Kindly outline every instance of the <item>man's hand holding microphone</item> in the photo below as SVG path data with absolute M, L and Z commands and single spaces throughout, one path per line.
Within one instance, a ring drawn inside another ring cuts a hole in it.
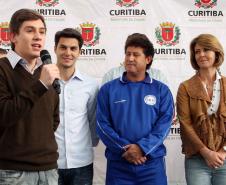
M 60 77 L 60 73 L 58 68 L 56 64 L 52 64 L 51 57 L 48 51 L 47 50 L 43 50 L 40 52 L 40 56 L 42 61 L 44 65 L 43 65 L 40 77 L 40 80 L 45 86 L 50 87 L 52 85 L 58 94 L 60 94 L 61 88 L 60 90 L 60 85 L 59 81 Z

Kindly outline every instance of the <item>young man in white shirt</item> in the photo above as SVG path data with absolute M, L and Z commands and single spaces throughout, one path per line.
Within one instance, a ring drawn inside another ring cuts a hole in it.
M 55 51 L 57 59 L 57 66 L 59 67 L 61 79 L 60 82 L 61 87 L 60 102 L 60 124 L 55 134 L 58 145 L 59 158 L 58 161 L 59 185 L 92 185 L 93 173 L 93 160 L 94 156 L 92 147 L 97 145 L 98 141 L 98 136 L 97 138 L 95 129 L 96 119 L 96 97 L 98 90 L 98 83 L 92 78 L 80 72 L 76 66 L 76 61 L 80 54 L 81 48 L 83 44 L 83 40 L 81 35 L 77 30 L 70 28 L 66 28 L 65 30 L 59 31 L 55 34 Z

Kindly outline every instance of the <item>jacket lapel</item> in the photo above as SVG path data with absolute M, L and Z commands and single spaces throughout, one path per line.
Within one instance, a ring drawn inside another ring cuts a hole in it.
M 208 95 L 207 94 L 206 90 L 205 90 L 203 85 L 197 73 L 196 75 L 194 75 L 191 79 L 186 82 L 188 82 L 187 85 L 187 89 L 189 96 L 196 99 L 200 99 L 206 101 L 211 102 L 211 101 Z

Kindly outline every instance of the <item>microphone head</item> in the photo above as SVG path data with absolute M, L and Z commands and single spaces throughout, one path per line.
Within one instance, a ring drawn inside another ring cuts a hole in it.
M 42 50 L 40 53 L 40 57 L 43 62 L 45 63 L 45 61 L 50 60 L 51 62 L 51 57 L 48 51 L 46 50 Z

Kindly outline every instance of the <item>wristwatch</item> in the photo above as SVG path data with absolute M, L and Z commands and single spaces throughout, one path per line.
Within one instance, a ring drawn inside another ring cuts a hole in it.
M 226 153 L 226 146 L 223 146 L 223 149 Z

